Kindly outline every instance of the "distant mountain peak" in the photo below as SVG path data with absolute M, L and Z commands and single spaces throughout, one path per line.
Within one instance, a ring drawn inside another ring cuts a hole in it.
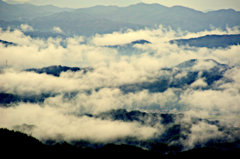
M 92 8 L 95 9 L 97 8 L 98 9 L 111 8 L 116 8 L 117 9 L 121 7 L 114 5 L 98 5 L 94 6 L 85 8 L 79 8 L 75 10 L 88 9 Z
M 222 9 L 211 11 L 208 12 L 229 12 L 233 13 L 237 12 L 237 11 L 231 8 L 227 8 L 229 9 Z
M 147 3 L 140 2 L 140 3 L 133 4 L 127 7 L 154 7 L 152 6 L 162 7 L 169 8 L 165 6 L 158 3 L 149 3 L 151 4 Z
M 7 5 L 9 4 L 5 2 L 1 0 L 0 0 L 0 5 Z
M 140 40 L 136 40 L 130 43 L 133 44 L 148 44 L 152 43 L 146 40 L 142 39 Z
M 180 10 L 186 10 L 195 12 L 199 12 L 203 13 L 201 11 L 191 8 L 179 5 L 175 5 L 175 6 L 170 7 L 171 9 Z
M 126 47 L 132 47 L 137 44 L 142 45 L 147 44 L 151 44 L 151 42 L 143 39 L 139 39 L 141 40 L 136 40 L 129 43 L 124 44 L 110 45 L 105 46 L 108 47 L 113 48 Z

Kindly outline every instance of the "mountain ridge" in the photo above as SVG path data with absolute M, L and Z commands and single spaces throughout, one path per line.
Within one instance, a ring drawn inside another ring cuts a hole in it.
M 44 6 L 40 7 L 32 5 L 33 7 L 26 8 L 21 10 L 21 5 L 13 5 L 2 3 L 0 5 L 0 18 L 1 22 L 0 27 L 6 27 L 6 23 L 14 24 L 14 20 L 20 20 L 20 22 L 32 25 L 36 31 L 45 31 L 47 32 L 52 31 L 53 27 L 59 27 L 68 35 L 93 35 L 97 33 L 110 33 L 116 31 L 127 29 L 131 29 L 135 30 L 147 27 L 149 28 L 153 28 L 161 25 L 165 27 L 170 27 L 175 30 L 180 29 L 185 31 L 196 32 L 205 30 L 209 30 L 213 27 L 222 29 L 226 29 L 228 27 L 240 26 L 240 12 L 233 9 L 225 9 L 206 12 L 199 11 L 191 8 L 180 6 L 167 7 L 156 3 L 150 4 L 140 3 L 124 7 L 112 6 L 106 6 L 100 5 L 86 8 L 70 9 L 58 8 L 48 9 L 55 6 Z M 3 6 L 10 6 L 9 10 Z M 23 7 L 28 5 L 22 4 Z M 11 9 L 15 7 L 17 9 Z
M 24 20 L 31 19 L 35 17 L 47 15 L 51 15 L 51 14 L 63 11 L 69 11 L 74 9 L 64 8 L 60 8 L 52 5 L 48 5 L 38 6 L 31 4 L 27 3 L 19 4 L 9 4 L 5 2 L 1 1 L 0 6 L 0 19 L 3 20 L 7 20 L 5 19 L 12 20 Z
M 240 45 L 240 34 L 225 34 L 221 35 L 213 34 L 211 35 L 207 35 L 194 38 L 185 39 L 181 39 L 171 40 L 170 43 L 172 44 L 176 44 L 179 46 L 184 46 L 188 45 L 191 47 L 199 47 L 216 48 L 225 48 L 236 45 Z

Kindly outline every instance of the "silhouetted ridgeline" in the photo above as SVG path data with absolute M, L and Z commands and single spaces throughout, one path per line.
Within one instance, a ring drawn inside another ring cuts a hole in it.
M 22 133 L 5 129 L 0 129 L 0 141 L 1 156 L 4 153 L 8 154 L 10 151 L 12 154 L 25 155 L 27 156 L 33 153 L 36 155 L 36 154 L 43 155 L 52 155 L 57 156 L 66 155 L 72 157 L 74 157 L 74 155 L 86 155 L 90 156 L 101 155 L 108 155 L 106 156 L 115 155 L 126 155 L 130 154 L 141 155 L 147 155 L 152 153 L 137 147 L 125 145 L 119 145 L 109 144 L 97 149 L 91 148 L 85 148 L 72 145 L 69 144 L 65 142 L 57 143 L 53 145 L 47 145 L 32 137 Z
M 6 129 L 0 129 L 0 143 L 1 155 L 8 155 L 8 157 L 15 155 L 28 157 L 34 155 L 41 156 L 51 155 L 58 156 L 77 157 L 81 157 L 82 155 L 93 156 L 105 156 L 112 157 L 117 155 L 123 156 L 127 156 L 131 155 L 148 157 L 155 156 L 163 158 L 177 158 L 181 157 L 182 158 L 203 157 L 207 158 L 212 157 L 234 157 L 234 155 L 238 156 L 240 152 L 240 141 L 232 143 L 218 144 L 210 145 L 207 147 L 201 148 L 197 148 L 187 151 L 175 153 L 171 153 L 166 155 L 152 151 L 148 151 L 137 147 L 125 145 L 119 145 L 109 144 L 97 149 L 91 148 L 85 148 L 72 145 L 65 142 L 58 143 L 53 145 L 47 145 L 32 137 L 22 133 L 8 130 Z
M 188 45 L 194 47 L 199 47 L 216 48 L 224 48 L 228 47 L 232 45 L 240 45 L 240 34 L 235 34 L 233 35 L 208 35 L 200 37 L 195 38 L 185 39 L 171 40 L 170 43 L 175 43 L 180 46 L 183 45 Z

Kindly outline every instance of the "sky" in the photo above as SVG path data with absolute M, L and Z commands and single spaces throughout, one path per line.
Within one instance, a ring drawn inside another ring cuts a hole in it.
M 133 4 L 140 3 L 138 2 L 151 3 L 158 3 L 167 6 L 171 7 L 172 6 L 179 5 L 203 11 L 214 10 L 227 8 L 231 8 L 240 11 L 240 1 L 238 0 L 200 0 L 202 1 L 196 0 L 89 0 L 60 0 L 62 1 L 56 0 L 3 0 L 3 1 L 11 3 L 21 3 L 28 2 L 34 4 L 41 5 L 45 5 L 49 4 L 61 7 L 76 8 L 80 8 L 89 7 L 97 5 L 110 5 L 127 6 Z

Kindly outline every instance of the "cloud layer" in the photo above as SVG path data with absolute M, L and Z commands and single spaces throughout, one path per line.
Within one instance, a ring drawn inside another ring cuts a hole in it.
M 192 48 L 185 46 L 177 46 L 168 42 L 173 39 L 195 37 L 211 34 L 227 34 L 240 33 L 237 29 L 229 29 L 222 31 L 218 29 L 198 33 L 176 32 L 170 29 L 160 27 L 156 30 L 146 29 L 136 31 L 130 30 L 123 32 L 115 32 L 111 34 L 97 35 L 90 37 L 75 37 L 63 39 L 59 38 L 35 39 L 25 35 L 19 30 L 9 31 L 0 31 L 0 39 L 13 42 L 18 45 L 6 47 L 0 43 L 0 56 L 3 64 L 7 59 L 11 68 L 2 69 L 0 75 L 0 92 L 23 96 L 32 96 L 50 93 L 55 95 L 47 98 L 42 103 L 15 103 L 8 107 L 0 106 L 0 127 L 6 127 L 12 129 L 18 125 L 26 124 L 36 126 L 31 131 L 32 135 L 40 139 L 50 138 L 69 141 L 74 140 L 87 139 L 100 142 L 113 140 L 117 138 L 130 137 L 135 137 L 142 140 L 153 137 L 157 134 L 162 133 L 162 125 L 148 126 L 132 122 L 110 121 L 81 116 L 87 113 L 96 114 L 114 109 L 140 110 L 145 111 L 180 113 L 192 116 L 217 119 L 226 123 L 226 119 L 234 125 L 239 125 L 240 101 L 240 90 L 239 46 L 232 46 L 226 49 Z M 59 77 L 22 71 L 27 68 L 48 66 L 51 65 L 62 65 L 84 67 L 90 67 L 94 70 L 86 73 L 80 72 L 63 72 Z M 186 77 L 190 71 L 197 71 L 196 80 L 190 84 L 185 84 L 180 87 L 169 87 L 165 90 L 155 92 L 150 89 L 139 89 L 138 85 L 145 85 L 166 79 L 168 83 L 180 81 Z M 204 123 L 191 127 L 192 136 L 187 140 L 188 145 L 213 137 L 209 133 L 221 135 L 215 126 Z M 223 77 L 210 85 L 202 75 L 205 70 L 209 70 L 215 67 L 216 63 L 206 59 L 211 59 L 229 65 L 228 70 L 223 73 Z M 130 54 L 124 54 L 117 48 L 106 46 L 113 45 L 124 45 L 140 39 L 149 40 L 151 44 L 135 44 Z M 174 66 L 191 59 L 199 60 L 193 67 L 179 68 Z M 121 89 L 127 86 L 136 90 L 126 93 Z M 32 28 L 22 24 L 22 30 Z M 171 71 L 167 71 L 162 68 L 171 68 Z M 58 27 L 54 30 L 60 31 Z

